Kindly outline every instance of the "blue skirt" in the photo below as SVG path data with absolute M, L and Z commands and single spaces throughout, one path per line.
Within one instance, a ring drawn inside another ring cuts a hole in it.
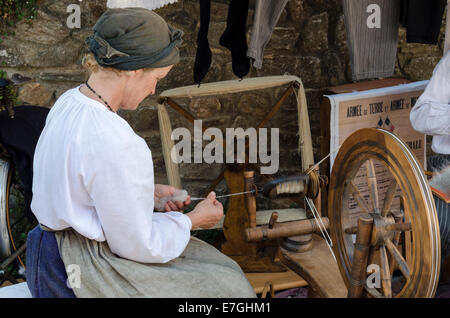
M 27 239 L 26 262 L 26 280 L 32 296 L 35 298 L 76 298 L 72 290 L 66 283 L 68 278 L 65 267 L 60 255 L 54 233 L 44 231 L 38 226 L 29 232 Z

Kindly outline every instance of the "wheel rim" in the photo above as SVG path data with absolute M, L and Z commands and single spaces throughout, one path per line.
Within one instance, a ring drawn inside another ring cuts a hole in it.
M 334 163 L 330 180 L 329 207 L 330 229 L 339 266 L 345 282 L 349 287 L 354 235 L 346 232 L 355 225 L 358 215 L 366 208 L 377 220 L 377 235 L 390 224 L 395 223 L 393 215 L 397 215 L 399 223 L 411 223 L 411 231 L 402 232 L 400 253 L 403 257 L 409 271 L 409 277 L 402 272 L 404 282 L 392 293 L 394 297 L 433 297 L 438 283 L 440 260 L 440 241 L 439 228 L 433 199 L 423 171 L 408 147 L 396 136 L 390 132 L 382 129 L 362 129 L 352 134 L 342 145 Z M 395 237 L 390 234 L 381 240 L 372 239 L 369 264 L 377 262 L 383 272 L 383 264 L 395 265 L 394 248 L 398 251 L 399 245 L 388 244 L 388 240 L 395 243 Z M 389 184 L 381 195 L 376 191 L 371 190 L 370 171 L 375 172 L 375 189 L 380 177 L 379 172 L 384 169 L 391 178 L 389 182 L 385 175 L 384 182 Z M 360 169 L 366 169 L 367 184 L 360 184 L 358 191 L 354 190 L 355 178 L 363 176 Z M 382 296 L 379 290 L 365 287 L 370 296 Z M 358 208 L 353 208 L 354 215 L 350 213 L 352 203 L 357 202 L 364 199 L 366 206 L 361 202 L 357 203 Z M 389 257 L 390 262 L 379 262 L 385 256 Z M 392 200 L 388 199 L 390 193 L 396 193 Z M 395 208 L 395 200 L 398 200 L 399 212 Z M 368 193 L 367 199 L 360 193 Z M 391 280 L 397 276 L 390 274 Z M 380 291 L 385 292 L 385 284 Z
M 0 159 L 0 249 L 0 259 L 5 259 L 17 250 L 21 248 L 26 242 L 27 234 L 36 224 L 36 220 L 31 220 L 27 217 L 26 213 L 24 197 L 24 192 L 16 176 L 13 176 L 16 172 L 13 165 L 7 160 Z M 21 270 L 25 270 L 25 253 L 21 252 L 15 259 L 19 261 L 9 269 L 12 275 L 17 278 L 24 276 Z M 14 260 L 10 260 L 10 263 Z
M 7 160 L 0 159 L 0 258 L 5 258 L 11 254 L 10 242 L 7 224 L 8 202 L 8 181 L 10 178 L 10 164 Z

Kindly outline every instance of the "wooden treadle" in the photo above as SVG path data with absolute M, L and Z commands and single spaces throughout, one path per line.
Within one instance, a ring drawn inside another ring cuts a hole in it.
M 347 295 L 347 288 L 344 282 L 337 264 L 333 258 L 324 239 L 313 233 L 313 240 L 314 244 L 313 248 L 309 251 L 301 253 L 296 253 L 280 248 L 280 259 L 282 263 L 300 275 L 306 278 L 310 284 L 312 289 L 316 292 L 318 297 L 331 298 L 345 298 Z
M 303 287 L 308 286 L 308 283 L 301 277 L 294 272 L 290 270 L 285 272 L 273 273 L 245 273 L 246 276 L 253 288 L 256 294 L 262 293 L 263 289 L 265 285 L 268 281 L 272 282 L 274 286 L 274 290 L 277 291 L 293 288 Z

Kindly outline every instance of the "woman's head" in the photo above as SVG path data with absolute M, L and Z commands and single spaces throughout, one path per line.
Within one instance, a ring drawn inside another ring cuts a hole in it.
M 125 9 L 109 9 L 102 15 L 94 26 L 93 33 L 86 41 L 91 52 L 83 60 L 83 66 L 94 76 L 100 81 L 103 79 L 109 82 L 114 81 L 123 91 L 123 102 L 120 108 L 133 109 L 147 96 L 154 93 L 157 81 L 165 77 L 175 63 L 179 62 L 179 51 L 177 47 L 181 42 L 182 31 L 172 29 L 160 16 L 153 12 L 142 8 L 127 8 Z
M 96 23 L 93 29 L 93 33 L 86 41 L 91 51 L 100 65 L 106 67 L 110 67 L 121 70 L 135 70 L 149 68 L 161 68 L 178 63 L 179 59 L 179 52 L 177 47 L 182 41 L 181 37 L 184 32 L 172 28 L 158 15 L 152 11 L 141 8 L 127 8 L 123 9 L 109 9 L 102 15 Z
M 123 92 L 122 97 L 122 101 L 119 106 L 121 109 L 132 110 L 136 108 L 146 97 L 155 93 L 157 83 L 167 75 L 173 66 L 171 65 L 165 67 L 140 69 L 132 71 L 121 70 L 111 67 L 104 67 L 99 65 L 92 53 L 89 53 L 84 56 L 82 63 L 83 67 L 97 80 L 101 82 L 109 82 L 121 87 Z

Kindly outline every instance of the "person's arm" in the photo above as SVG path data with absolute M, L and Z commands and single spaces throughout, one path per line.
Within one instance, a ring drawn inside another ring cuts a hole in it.
M 165 263 L 177 257 L 183 252 L 189 241 L 192 224 L 189 217 L 179 212 L 154 213 L 154 184 L 153 165 L 150 151 L 144 141 L 136 138 L 129 138 L 129 140 L 122 140 L 117 136 L 111 137 L 106 134 L 98 137 L 100 141 L 90 153 L 89 157 L 84 162 L 82 175 L 85 186 L 92 199 L 101 223 L 108 244 L 112 252 L 121 257 L 144 263 Z
M 450 54 L 447 54 L 438 64 L 435 69 L 429 83 L 424 92 L 420 97 L 411 111 L 410 116 L 410 120 L 414 129 L 422 133 L 435 136 L 441 135 L 450 135 Z
M 412 125 L 415 130 L 420 132 L 424 134 L 435 136 L 441 136 L 450 135 L 450 104 L 442 104 L 429 100 L 419 100 L 413 109 L 410 114 L 410 118 Z

